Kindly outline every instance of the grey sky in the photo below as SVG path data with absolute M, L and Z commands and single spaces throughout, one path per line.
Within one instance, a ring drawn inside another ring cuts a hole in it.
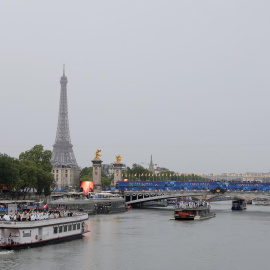
M 0 152 L 16 157 L 36 144 L 42 144 L 48 149 L 52 149 L 56 134 L 60 89 L 59 81 L 62 74 L 62 64 L 66 63 L 66 74 L 68 78 L 68 97 L 71 140 L 77 161 L 81 167 L 90 166 L 96 149 L 101 148 L 103 163 L 113 163 L 117 154 L 123 155 L 123 162 L 130 166 L 134 163 L 149 162 L 152 153 L 154 163 L 178 172 L 210 173 L 255 171 L 270 172 L 270 84 L 269 80 L 270 64 L 270 0 L 214 0 L 210 1 L 200 0 L 156 0 L 58 1 L 17 1 L 7 0 L 0 3 L 0 86 L 1 96 L 0 105 L 1 119 Z

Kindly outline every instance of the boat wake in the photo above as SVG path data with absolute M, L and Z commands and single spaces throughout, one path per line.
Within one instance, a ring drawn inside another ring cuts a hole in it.
M 2 255 L 6 255 L 14 253 L 14 250 L 2 250 L 4 251 L 0 251 L 0 257 Z

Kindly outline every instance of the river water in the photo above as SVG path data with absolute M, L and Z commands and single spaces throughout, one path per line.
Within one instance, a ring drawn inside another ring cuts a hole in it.
M 16 269 L 25 270 L 71 269 L 76 270 L 82 269 L 105 270 L 136 270 L 140 269 L 147 270 L 182 269 L 189 270 L 198 269 L 203 270 L 210 269 L 221 270 L 226 269 L 241 270 L 268 269 L 270 260 L 270 206 L 262 206 L 248 205 L 245 211 L 230 211 L 231 201 L 211 203 L 211 207 L 216 211 L 216 217 L 207 220 L 197 221 L 180 221 L 170 220 L 173 214 L 173 209 L 164 208 L 160 209 L 132 209 L 127 212 L 118 214 L 90 216 L 88 222 L 91 231 L 83 239 L 52 245 L 16 251 L 0 251 L 0 270 L 7 270 Z

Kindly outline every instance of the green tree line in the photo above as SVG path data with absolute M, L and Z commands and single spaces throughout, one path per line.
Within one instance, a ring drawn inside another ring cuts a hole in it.
M 127 166 L 127 171 L 124 173 L 122 173 L 122 179 L 126 178 L 130 180 L 128 181 L 139 181 L 137 180 L 146 181 L 170 181 L 168 180 L 175 181 L 209 181 L 209 179 L 208 178 L 204 178 L 195 174 L 182 174 L 176 173 L 172 171 L 163 171 L 156 173 L 155 174 L 142 166 L 138 164 L 134 163 L 131 168 Z
M 52 166 L 50 162 L 52 154 L 51 150 L 44 150 L 44 147 L 41 145 L 35 145 L 33 148 L 20 154 L 18 159 L 9 156 L 5 154 L 0 153 L 0 189 L 6 188 L 10 191 L 15 195 L 19 193 L 23 193 L 25 198 L 26 194 L 32 189 L 36 189 L 36 193 L 39 195 L 43 194 L 47 196 L 51 194 L 51 189 L 53 186 L 54 180 L 53 176 L 51 172 Z

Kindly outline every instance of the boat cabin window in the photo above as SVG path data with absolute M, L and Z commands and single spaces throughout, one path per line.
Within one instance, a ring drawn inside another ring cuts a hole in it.
M 58 231 L 58 227 L 54 227 L 54 233 L 56 234 Z
M 59 233 L 62 233 L 63 229 L 63 227 L 61 226 L 59 226 Z
M 77 223 L 77 229 L 80 229 L 80 223 Z
M 64 232 L 67 232 L 67 225 L 62 226 L 64 227 Z
M 76 230 L 76 224 L 73 224 L 73 230 Z
M 71 231 L 72 229 L 72 225 L 70 225 L 72 224 L 68 225 L 68 231 Z

